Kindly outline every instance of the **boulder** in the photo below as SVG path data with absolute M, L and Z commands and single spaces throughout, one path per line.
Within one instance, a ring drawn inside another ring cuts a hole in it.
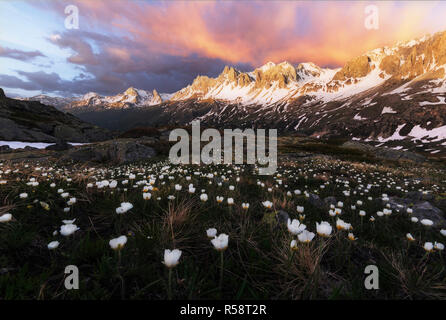
M 63 140 L 59 140 L 54 144 L 50 145 L 44 149 L 47 149 L 45 150 L 63 151 L 70 149 L 73 147 L 72 145 Z
M 325 203 L 318 195 L 311 193 L 309 195 L 308 201 L 314 206 L 318 208 L 323 209 L 325 208 Z
M 14 150 L 7 145 L 2 145 L 4 146 L 0 146 L 0 153 L 8 153 L 12 151 L 12 150 Z
M 446 219 L 444 213 L 438 208 L 434 206 L 430 203 L 428 201 L 424 201 L 414 205 L 412 208 L 413 209 L 413 213 L 412 215 L 416 217 L 420 220 L 424 219 L 428 219 L 433 221 L 435 227 L 445 227 L 446 225 Z
M 288 219 L 290 218 L 288 213 L 286 211 L 280 210 L 279 210 L 276 216 L 277 220 L 279 224 L 287 224 Z
M 0 89 L 0 98 L 5 98 L 6 97 L 3 89 L 1 87 Z

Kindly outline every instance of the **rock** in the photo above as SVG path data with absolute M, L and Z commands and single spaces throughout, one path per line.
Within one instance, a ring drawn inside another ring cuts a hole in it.
M 414 200 L 416 199 L 420 199 L 419 194 L 413 193 L 412 198 L 404 197 L 406 198 L 391 197 L 388 202 L 383 201 L 384 205 L 388 203 L 393 211 L 402 213 L 407 211 L 407 208 L 411 207 L 413 211 L 412 216 L 417 217 L 419 220 L 426 219 L 432 220 L 434 223 L 434 227 L 446 227 L 446 219 L 445 215 L 442 210 L 434 206 L 430 202 L 423 200 Z
M 408 151 L 398 150 L 388 148 L 380 147 L 376 147 L 366 144 L 355 141 L 347 141 L 341 145 L 341 147 L 351 149 L 357 150 L 362 152 L 367 153 L 378 158 L 386 159 L 391 160 L 408 160 L 413 161 L 419 163 L 423 162 L 427 159 L 423 155 L 416 153 Z
M 279 210 L 276 216 L 277 220 L 279 224 L 287 224 L 287 222 L 289 218 L 289 214 L 286 212 L 282 210 Z
M 445 227 L 446 225 L 446 219 L 444 213 L 439 209 L 427 201 L 423 201 L 414 205 L 412 208 L 413 210 L 413 214 L 411 214 L 419 219 L 419 220 L 426 219 L 432 220 L 434 224 L 434 227 Z
M 1 87 L 0 89 L 0 98 L 5 98 L 6 97 L 3 89 Z
M 113 163 L 119 164 L 144 160 L 151 158 L 156 155 L 156 151 L 151 147 L 144 144 L 134 139 L 127 139 L 123 140 L 115 140 L 72 148 L 64 156 L 64 158 L 78 161 L 112 162 Z
M 62 112 L 51 106 L 44 105 L 37 101 L 28 101 L 12 99 L 0 99 L 0 140 L 15 141 L 44 142 L 56 142 L 58 138 L 68 141 L 75 142 L 81 142 L 102 141 L 112 138 L 112 133 L 106 130 L 82 121 L 70 114 Z
M 67 143 L 66 141 L 62 140 L 58 140 L 56 143 L 45 148 L 46 150 L 63 151 L 70 149 L 73 147 L 72 145 Z
M 325 204 L 323 200 L 321 200 L 319 196 L 315 194 L 311 193 L 309 195 L 308 201 L 314 206 L 321 209 L 325 208 Z
M 406 194 L 404 198 L 409 199 L 415 202 L 417 201 L 421 201 L 423 198 L 423 193 L 419 191 L 413 191 L 406 193 Z
M 0 146 L 0 153 L 7 153 L 12 152 L 13 149 L 11 148 L 7 145 L 2 145 L 4 146 Z

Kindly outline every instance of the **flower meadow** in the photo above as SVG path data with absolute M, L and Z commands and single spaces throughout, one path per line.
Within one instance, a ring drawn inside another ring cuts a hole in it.
M 0 296 L 5 299 L 332 299 L 446 299 L 446 280 L 445 259 L 446 227 L 439 222 L 417 215 L 417 210 L 408 196 L 415 193 L 430 201 L 441 201 L 446 195 L 446 175 L 443 167 L 435 166 L 414 168 L 410 165 L 386 165 L 318 158 L 295 162 L 282 162 L 273 176 L 259 176 L 257 167 L 250 165 L 186 166 L 172 165 L 164 161 L 149 161 L 135 164 L 112 166 L 47 163 L 43 162 L 1 163 L 0 176 Z M 379 290 L 367 290 L 364 286 L 364 269 L 369 265 L 376 265 L 379 271 Z M 74 264 L 79 270 L 79 290 L 67 290 L 64 285 L 65 268 Z M 402 204 L 395 204 L 394 198 L 409 200 Z

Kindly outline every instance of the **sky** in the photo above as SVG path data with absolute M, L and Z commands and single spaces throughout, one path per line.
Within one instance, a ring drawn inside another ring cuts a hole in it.
M 446 30 L 446 1 L 270 1 L 230 0 L 200 1 L 66 0 L 1 0 L 0 5 L 0 85 L 9 96 L 31 96 L 42 93 L 54 96 L 82 95 L 88 92 L 97 92 L 104 95 L 115 95 L 130 87 L 167 93 L 174 92 L 191 83 L 197 75 L 217 76 L 228 64 L 242 71 L 250 71 L 270 61 L 277 63 L 287 61 L 293 64 L 312 62 L 322 67 L 341 67 L 349 60 L 370 50 L 423 36 L 427 34 Z M 67 6 L 75 6 L 78 13 L 78 24 L 76 28 L 73 11 L 65 12 Z M 366 19 L 375 21 L 374 28 L 366 28 Z M 369 11 L 369 6 L 375 6 L 378 15 Z

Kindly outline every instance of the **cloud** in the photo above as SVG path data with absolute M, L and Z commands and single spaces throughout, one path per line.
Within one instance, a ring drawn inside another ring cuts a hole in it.
M 46 82 L 37 74 L 21 74 L 27 79 L 37 80 L 46 85 L 45 90 L 71 90 L 74 94 L 95 91 L 104 94 L 115 94 L 131 86 L 146 89 L 154 88 L 162 92 L 172 92 L 185 86 L 200 74 L 215 76 L 228 64 L 233 65 L 246 72 L 269 61 L 278 62 L 286 60 L 292 63 L 311 61 L 322 66 L 338 67 L 344 65 L 348 60 L 369 50 L 386 45 L 391 45 L 400 40 L 407 40 L 446 27 L 446 5 L 440 2 L 426 1 L 359 1 L 161 1 L 141 1 L 115 0 L 71 1 L 33 1 L 33 5 L 56 13 L 65 18 L 64 9 L 69 3 L 79 6 L 79 30 L 54 31 L 46 40 L 71 53 L 66 62 L 75 65 L 83 76 L 78 76 L 72 81 L 57 79 L 53 76 Z M 364 27 L 365 7 L 372 4 L 379 8 L 379 30 L 368 30 Z M 22 82 L 8 78 L 2 78 L 18 85 Z
M 0 57 L 4 57 L 18 60 L 23 61 L 29 61 L 34 59 L 37 57 L 45 57 L 45 55 L 41 53 L 41 52 L 37 50 L 33 51 L 24 51 L 16 49 L 13 49 L 5 47 L 0 46 Z

